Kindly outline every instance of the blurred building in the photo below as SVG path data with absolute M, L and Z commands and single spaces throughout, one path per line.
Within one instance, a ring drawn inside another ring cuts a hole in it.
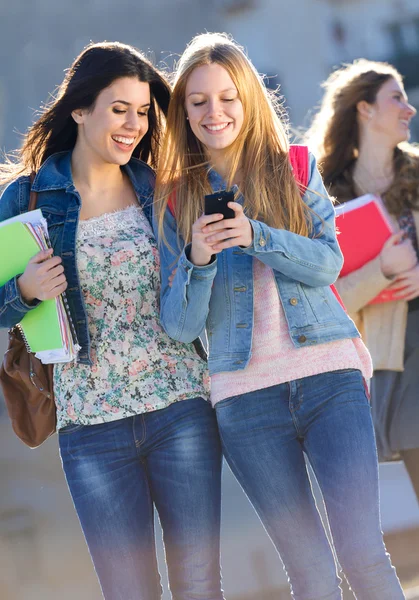
M 170 66 L 194 34 L 206 31 L 228 31 L 245 47 L 258 70 L 267 76 L 268 85 L 275 89 L 279 83 L 294 126 L 308 126 L 311 110 L 321 98 L 321 84 L 334 66 L 360 56 L 393 62 L 406 77 L 406 84 L 412 101 L 419 109 L 419 0 L 223 0 L 74 0 L 70 3 L 56 0 L 16 0 L 12 3 L 0 0 L 0 40 L 2 60 L 0 71 L 0 147 L 9 151 L 19 145 L 19 132 L 25 131 L 37 110 L 63 78 L 63 71 L 88 41 L 117 40 L 133 44 Z M 0 411 L 0 597 L 5 600 L 100 599 L 100 593 L 60 467 L 56 436 L 35 452 L 28 450 L 13 435 L 4 410 Z M 229 472 L 225 468 L 223 507 L 223 561 L 225 589 L 229 600 L 280 599 L 281 590 L 286 590 L 286 582 L 274 551 L 252 510 Z M 390 533 L 419 527 L 419 512 L 410 486 L 400 465 L 390 465 L 381 469 L 381 488 L 384 531 Z M 0 333 L 0 354 L 5 349 L 5 334 Z M 163 555 L 160 543 L 159 554 L 161 563 Z

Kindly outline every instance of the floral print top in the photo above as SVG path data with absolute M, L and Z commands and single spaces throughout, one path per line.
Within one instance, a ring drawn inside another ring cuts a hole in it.
M 79 222 L 77 238 L 77 257 L 80 282 L 87 311 L 92 351 L 92 365 L 71 363 L 54 365 L 54 389 L 57 408 L 57 429 L 73 423 L 88 425 L 101 423 L 164 408 L 176 401 L 197 397 L 209 398 L 209 379 L 205 363 L 196 353 L 193 346 L 172 341 L 160 326 L 159 309 L 160 272 L 158 249 L 149 223 L 140 206 L 131 206 L 122 210 Z

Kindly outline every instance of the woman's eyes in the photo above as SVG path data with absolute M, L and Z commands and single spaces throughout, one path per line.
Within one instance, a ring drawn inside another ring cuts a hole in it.
M 125 109 L 119 109 L 114 107 L 113 109 L 112 109 L 114 113 L 119 115 L 122 114 L 126 113 L 128 111 Z M 143 111 L 139 111 L 137 114 L 140 116 L 147 116 L 148 114 L 148 113 Z
M 203 101 L 197 102 L 193 102 L 193 106 L 197 107 L 200 106 L 204 105 L 206 101 L 205 100 Z M 221 101 L 224 102 L 232 102 L 237 99 L 235 98 L 221 98 Z

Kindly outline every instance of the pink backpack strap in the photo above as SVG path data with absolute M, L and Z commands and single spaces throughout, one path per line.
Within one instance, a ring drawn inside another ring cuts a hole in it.
M 176 196 L 176 192 L 174 191 L 170 196 L 168 202 L 168 207 L 172 215 L 175 217 Z
M 304 191 L 308 185 L 309 177 L 309 154 L 308 147 L 304 145 L 291 145 L 289 151 L 289 157 L 293 170 L 294 176 L 301 190 Z
M 307 146 L 299 145 L 290 145 L 289 157 L 293 170 L 294 176 L 300 188 L 301 193 L 303 194 L 308 186 L 309 178 L 309 155 Z M 335 286 L 333 283 L 330 287 L 336 298 L 344 310 L 346 311 L 344 304 Z

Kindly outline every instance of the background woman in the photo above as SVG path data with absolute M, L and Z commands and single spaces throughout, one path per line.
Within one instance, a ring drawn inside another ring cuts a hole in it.
M 375 426 L 379 456 L 382 460 L 403 459 L 419 500 L 419 493 L 419 288 L 419 268 L 417 264 L 419 213 L 419 150 L 408 143 L 410 122 L 417 111 L 409 104 L 400 74 L 389 64 L 360 60 L 333 73 L 324 84 L 326 92 L 321 108 L 308 135 L 321 164 L 326 185 L 332 194 L 341 202 L 369 193 L 380 195 L 397 229 L 403 230 L 387 241 L 378 257 L 360 269 L 338 280 L 337 287 L 349 312 L 359 327 L 372 356 L 374 371 L 371 388 L 373 417 Z M 380 292 L 391 285 L 396 288 L 405 288 L 399 301 L 371 305 L 367 304 Z
M 377 462 L 372 423 L 363 378 L 370 376 L 370 358 L 352 321 L 348 318 L 330 288 L 341 268 L 342 258 L 335 236 L 333 207 L 324 188 L 312 156 L 309 163 L 309 185 L 302 198 L 290 166 L 288 137 L 262 82 L 240 47 L 223 35 L 209 34 L 195 37 L 179 61 L 169 112 L 156 193 L 159 206 L 162 266 L 162 321 L 167 332 L 177 340 L 190 341 L 205 330 L 208 335 L 212 400 L 214 404 L 226 459 L 257 511 L 282 558 L 290 580 L 293 597 L 299 600 L 342 598 L 334 560 L 313 496 L 303 455 L 307 455 L 322 489 L 339 561 L 358 599 L 395 600 L 404 596 L 383 545 L 379 519 Z M 236 201 L 228 203 L 236 217 L 222 221 L 222 215 L 203 215 L 205 194 L 233 187 Z M 175 218 L 166 207 L 170 199 Z M 175 275 L 170 274 L 179 253 Z
M 208 400 L 205 365 L 190 346 L 173 342 L 161 328 L 158 315 L 159 283 L 158 253 L 150 224 L 154 174 L 148 163 L 155 166 L 171 91 L 165 79 L 136 49 L 115 42 L 87 46 L 70 68 L 56 98 L 27 133 L 18 164 L 3 165 L 3 179 L 15 178 L 0 199 L 0 220 L 27 210 L 30 184 L 26 172 L 38 171 L 32 188 L 38 192 L 38 204 L 47 220 L 54 252 L 36 254 L 22 275 L 0 288 L 0 324 L 6 328 L 14 325 L 41 300 L 55 297 L 65 290 L 81 348 L 78 362 L 55 366 L 54 378 L 60 450 L 65 474 L 105 597 L 110 600 L 155 600 L 162 596 L 155 551 L 153 506 L 157 508 L 163 530 L 171 591 L 175 600 L 221 600 L 219 564 L 220 478 L 221 455 L 215 417 Z

